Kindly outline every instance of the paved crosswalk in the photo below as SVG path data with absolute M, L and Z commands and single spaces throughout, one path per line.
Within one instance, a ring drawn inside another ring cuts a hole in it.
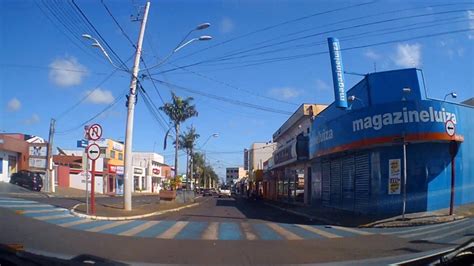
M 121 236 L 166 239 L 189 239 L 212 240 L 291 240 L 326 239 L 334 239 L 377 234 L 390 235 L 412 240 L 416 239 L 437 242 L 455 243 L 470 236 L 474 236 L 474 220 L 466 219 L 443 224 L 405 228 L 379 229 L 381 228 L 362 229 L 350 228 L 337 226 L 317 225 L 289 224 L 266 222 L 211 222 L 189 221 L 171 221 L 167 220 L 157 221 L 138 220 L 116 221 L 103 221 L 87 219 L 71 215 L 69 210 L 33 201 L 14 198 L 0 198 L 0 207 L 10 209 L 22 215 L 66 228 L 91 232 L 117 235 Z

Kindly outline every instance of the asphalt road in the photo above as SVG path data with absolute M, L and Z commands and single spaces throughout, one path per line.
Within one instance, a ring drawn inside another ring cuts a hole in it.
M 43 198 L 23 197 L 8 197 L 3 193 L 0 197 L 0 243 L 24 245 L 26 250 L 50 256 L 68 258 L 81 254 L 90 254 L 114 260 L 133 263 L 192 264 L 236 264 L 240 265 L 261 264 L 340 263 L 366 265 L 376 265 L 400 261 L 408 257 L 418 256 L 424 252 L 450 248 L 474 235 L 474 220 L 468 219 L 446 224 L 392 229 L 364 229 L 339 227 L 320 224 L 274 209 L 258 202 L 241 199 L 222 199 L 211 197 L 202 198 L 199 206 L 145 220 L 121 221 L 95 221 L 72 216 L 67 211 L 51 203 L 45 203 Z M 63 205 L 68 205 L 65 198 Z

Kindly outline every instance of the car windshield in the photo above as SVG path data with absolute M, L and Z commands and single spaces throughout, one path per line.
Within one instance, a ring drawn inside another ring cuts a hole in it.
M 65 264 L 100 262 L 115 264 L 322 264 L 371 265 L 426 263 L 451 255 L 454 248 L 474 237 L 474 1 L 420 0 L 403 1 L 385 0 L 203 0 L 197 1 L 145 0 L 58 1 L 0 0 L 0 264 L 27 264 L 44 256 L 54 265 L 52 257 Z

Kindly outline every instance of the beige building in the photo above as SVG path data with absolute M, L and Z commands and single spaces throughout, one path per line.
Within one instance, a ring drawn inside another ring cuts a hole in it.
M 235 184 L 238 180 L 240 180 L 246 176 L 246 172 L 243 167 L 229 167 L 231 168 L 226 168 L 226 185 L 231 185 Z

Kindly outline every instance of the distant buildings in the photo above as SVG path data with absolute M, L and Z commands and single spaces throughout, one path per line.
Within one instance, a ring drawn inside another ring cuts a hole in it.
M 226 177 L 225 181 L 226 185 L 232 185 L 246 176 L 247 172 L 245 171 L 243 167 L 229 167 L 231 168 L 226 168 Z

